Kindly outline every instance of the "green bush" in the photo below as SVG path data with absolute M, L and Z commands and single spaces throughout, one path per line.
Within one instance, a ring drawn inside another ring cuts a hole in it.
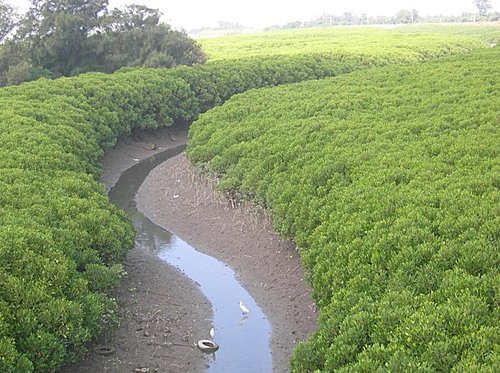
M 498 308 L 500 213 L 498 133 L 500 99 L 498 95 L 500 78 L 499 64 L 500 48 L 491 48 L 453 58 L 405 66 L 369 69 L 334 78 L 248 92 L 231 98 L 227 103 L 204 114 L 191 126 L 188 157 L 220 178 L 219 188 L 237 193 L 271 210 L 276 229 L 296 242 L 313 286 L 314 298 L 320 309 L 319 328 L 310 339 L 298 345 L 292 360 L 292 370 L 298 372 L 331 371 L 494 371 L 498 368 L 500 333 Z
M 352 58 L 369 60 L 377 64 L 384 64 L 389 61 L 402 60 L 409 62 L 414 62 L 428 58 L 437 57 L 467 49 L 474 49 L 479 45 L 487 46 L 487 42 L 498 41 L 499 35 L 497 26 L 480 25 L 475 27 L 469 27 L 462 25 L 452 27 L 438 26 L 415 25 L 388 29 L 377 27 L 366 27 L 354 28 L 350 27 L 308 28 L 296 30 L 275 31 L 240 35 L 234 35 L 217 38 L 208 38 L 200 40 L 203 49 L 210 61 L 266 58 L 278 56 L 319 55 L 330 55 L 335 59 L 340 58 L 344 63 Z

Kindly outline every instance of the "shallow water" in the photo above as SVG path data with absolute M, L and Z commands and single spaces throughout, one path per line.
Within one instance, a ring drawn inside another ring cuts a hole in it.
M 138 163 L 123 173 L 119 180 L 109 193 L 110 200 L 129 215 L 137 231 L 136 243 L 146 250 L 156 253 L 161 259 L 179 269 L 199 286 L 201 291 L 212 304 L 214 312 L 213 326 L 215 330 L 215 341 L 221 348 L 210 356 L 210 365 L 207 372 L 268 372 L 272 370 L 271 353 L 269 342 L 271 327 L 263 312 L 253 299 L 237 280 L 234 273 L 226 264 L 198 251 L 178 237 L 152 222 L 136 209 L 135 196 L 139 188 L 152 169 L 169 158 L 182 152 L 186 146 L 181 146 L 165 151 Z M 243 315 L 239 307 L 240 299 L 250 310 L 249 315 Z M 194 336 L 198 339 L 210 339 L 208 329 L 206 335 Z

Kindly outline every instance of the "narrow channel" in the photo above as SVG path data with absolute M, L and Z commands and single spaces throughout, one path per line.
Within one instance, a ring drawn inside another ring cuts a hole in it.
M 110 200 L 118 207 L 126 212 L 133 223 L 137 232 L 135 243 L 145 250 L 155 253 L 161 259 L 180 270 L 200 287 L 201 291 L 212 304 L 214 313 L 213 326 L 215 330 L 214 340 L 221 348 L 214 354 L 210 355 L 208 372 L 270 372 L 272 368 L 271 352 L 269 344 L 271 327 L 266 317 L 254 300 L 236 279 L 235 274 L 226 264 L 198 251 L 178 237 L 152 222 L 136 209 L 135 199 L 138 189 L 152 170 L 167 159 L 181 153 L 185 148 L 185 144 L 157 154 L 140 162 L 124 172 L 109 193 Z M 240 300 L 251 310 L 247 315 L 243 315 L 239 307 Z M 206 335 L 198 336 L 198 339 L 211 339 L 207 330 Z

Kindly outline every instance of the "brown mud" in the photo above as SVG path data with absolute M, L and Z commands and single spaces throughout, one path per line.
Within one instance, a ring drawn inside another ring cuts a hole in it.
M 270 219 L 264 211 L 249 205 L 237 206 L 214 189 L 214 183 L 198 173 L 181 154 L 168 160 L 153 170 L 142 185 L 136 197 L 138 209 L 154 222 L 177 235 L 197 249 L 227 263 L 236 273 L 242 284 L 262 308 L 272 326 L 271 346 L 273 359 L 273 372 L 287 372 L 289 359 L 296 343 L 306 338 L 316 328 L 316 316 L 310 288 L 305 282 L 298 255 L 292 243 L 283 239 L 273 231 Z M 166 264 L 153 255 L 137 247 L 129 252 L 124 266 L 127 274 L 115 296 L 119 305 L 120 326 L 98 342 L 115 348 L 114 355 L 104 356 L 94 353 L 93 346 L 83 361 L 64 368 L 62 372 L 199 372 L 206 370 L 208 359 L 194 345 L 197 340 L 207 338 L 211 323 L 211 306 L 195 284 L 188 279 L 178 270 Z M 103 171 L 101 178 L 108 192 L 123 172 L 141 160 L 167 149 L 187 142 L 187 127 L 177 125 L 166 129 L 138 132 L 126 139 L 120 139 L 115 147 L 107 151 L 102 159 Z

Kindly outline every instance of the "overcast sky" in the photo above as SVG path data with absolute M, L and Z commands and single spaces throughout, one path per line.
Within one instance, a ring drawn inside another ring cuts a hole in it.
M 355 13 L 366 13 L 370 15 L 391 15 L 402 9 L 416 8 L 421 15 L 438 14 L 460 14 L 465 11 L 471 12 L 477 9 L 473 4 L 473 0 L 349 0 L 305 0 L 301 1 L 293 0 L 249 0 L 243 1 L 231 0 L 115 0 L 110 0 L 111 7 L 134 3 L 160 9 L 164 15 L 165 21 L 175 27 L 188 30 L 204 26 L 216 26 L 219 21 L 230 21 L 253 27 L 261 27 L 285 23 L 297 20 L 309 20 L 324 13 L 335 14 L 341 14 L 347 11 Z M 7 0 L 7 2 L 24 8 L 28 2 L 27 0 Z M 492 0 L 493 10 L 500 11 L 500 0 Z

